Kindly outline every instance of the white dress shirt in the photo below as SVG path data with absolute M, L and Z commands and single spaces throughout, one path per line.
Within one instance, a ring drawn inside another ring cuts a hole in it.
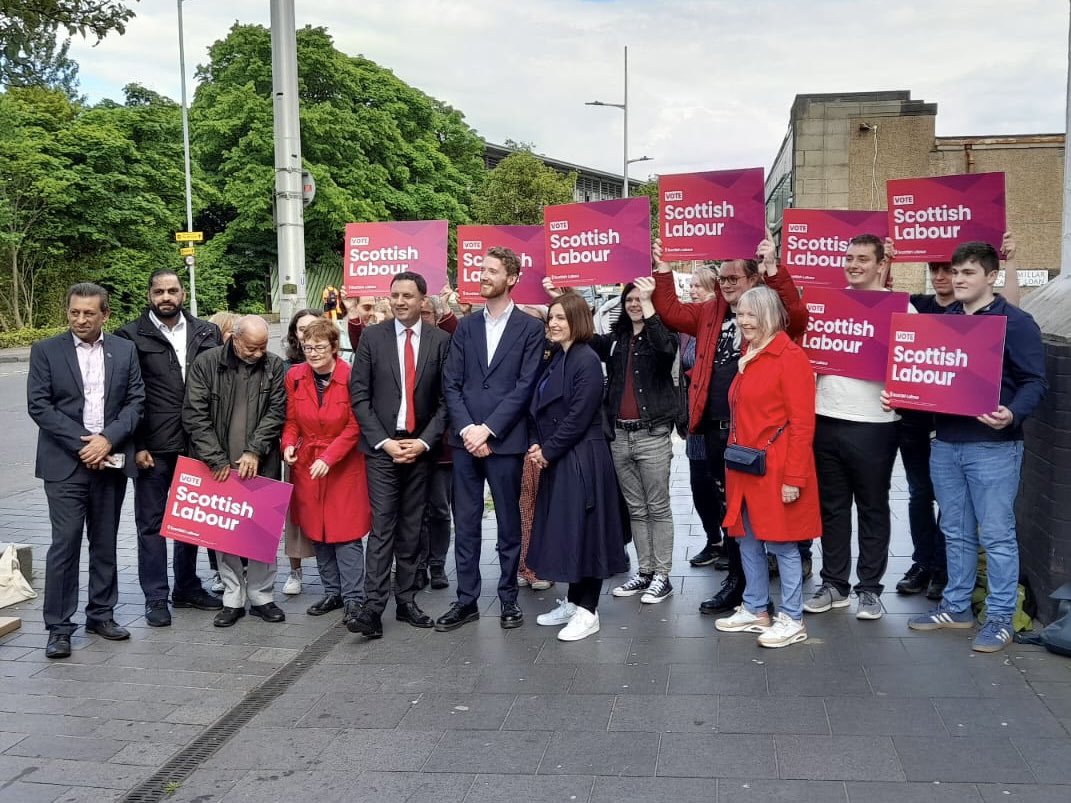
M 487 342 L 487 354 L 488 366 L 492 362 L 511 314 L 515 310 L 515 305 L 511 300 L 507 307 L 497 318 L 492 316 L 485 305 L 483 312 Z
M 84 404 L 83 409 L 83 425 L 91 434 L 99 434 L 104 430 L 105 399 L 105 370 L 104 337 L 102 331 L 95 343 L 86 343 L 72 333 L 83 385 Z
M 400 404 L 395 426 L 396 430 L 405 431 L 408 412 L 407 397 L 405 385 L 406 377 L 405 362 L 406 334 L 407 328 L 398 320 L 394 318 L 394 325 L 396 337 L 401 394 Z M 412 344 L 415 369 L 419 355 L 421 332 L 422 334 L 422 321 L 418 319 L 412 327 Z M 389 438 L 375 445 L 376 450 L 380 450 Z M 430 451 L 430 445 L 418 438 L 424 446 L 426 451 Z
M 150 310 L 149 317 L 151 322 L 163 335 L 173 348 L 181 370 L 183 379 L 185 382 L 187 347 L 187 329 L 185 317 L 181 313 L 175 326 L 171 328 L 164 323 Z

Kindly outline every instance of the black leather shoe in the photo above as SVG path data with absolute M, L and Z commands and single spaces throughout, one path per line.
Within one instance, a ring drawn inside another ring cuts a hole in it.
M 426 569 L 418 569 L 415 574 L 414 583 L 416 590 L 423 590 L 429 583 L 428 573 Z
M 730 562 L 728 556 L 723 555 L 716 558 L 713 564 L 713 568 L 718 571 L 728 571 Z
M 214 626 L 219 627 L 229 627 L 234 625 L 238 620 L 246 615 L 245 607 L 237 608 L 224 606 L 215 616 L 213 622 Z
M 320 616 L 343 607 L 343 601 L 340 595 L 331 594 L 325 596 L 320 600 L 307 608 L 307 614 L 313 616 Z
M 62 659 L 71 656 L 71 648 L 70 635 L 66 633 L 62 633 L 50 632 L 45 652 L 46 657 L 50 659 Z
M 896 585 L 896 592 L 902 595 L 912 595 L 920 593 L 926 590 L 929 584 L 931 577 L 931 572 L 918 564 L 913 564 L 907 572 Z
M 355 600 L 349 600 L 345 602 L 345 610 L 342 621 L 343 625 L 349 626 L 347 624 L 361 612 L 361 603 Z
M 172 619 L 167 600 L 153 600 L 146 603 L 145 610 L 145 615 L 146 623 L 151 627 L 169 627 L 172 623 Z
M 363 607 L 357 614 L 346 623 L 347 629 L 352 633 L 358 633 L 370 639 L 377 639 L 382 637 L 383 633 L 381 615 Z
M 86 622 L 85 629 L 87 633 L 94 633 L 108 640 L 125 640 L 130 638 L 130 634 L 128 630 L 118 625 L 113 619 L 100 622 Z
M 926 596 L 929 600 L 940 601 L 943 596 L 943 592 L 948 582 L 947 573 L 943 571 L 933 571 L 930 580 L 926 589 Z
M 250 605 L 249 611 L 251 615 L 256 616 L 267 622 L 277 623 L 285 621 L 285 614 L 273 601 L 262 605 Z
M 449 610 L 437 619 L 434 626 L 437 632 L 448 632 L 458 628 L 465 624 L 479 619 L 479 611 L 476 602 L 465 605 L 459 602 L 454 602 Z
M 449 587 L 449 582 L 444 567 L 437 567 L 433 566 L 430 570 L 430 585 L 432 589 L 439 590 L 444 589 Z
M 223 608 L 223 602 L 221 598 L 202 589 L 199 589 L 188 595 L 178 595 L 176 594 L 172 596 L 172 605 L 176 608 L 192 608 L 206 611 L 219 610 Z
M 723 550 L 720 544 L 708 544 L 698 553 L 691 558 L 689 562 L 692 567 L 698 567 L 711 565 L 715 562 L 717 558 L 723 554 Z
M 397 605 L 396 616 L 396 620 L 406 622 L 414 627 L 423 628 L 431 628 L 434 624 L 433 619 L 420 609 L 416 602 L 401 602 Z
M 720 590 L 716 595 L 700 603 L 699 609 L 701 614 L 716 614 L 732 610 L 742 603 L 745 582 L 743 578 L 730 574 L 724 580 Z
M 523 623 L 524 619 L 523 612 L 516 603 L 505 603 L 501 605 L 500 624 L 503 629 L 510 629 L 520 627 Z

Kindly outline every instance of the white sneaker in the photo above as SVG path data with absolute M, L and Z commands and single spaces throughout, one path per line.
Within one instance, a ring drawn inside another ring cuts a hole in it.
M 554 585 L 553 581 L 537 579 L 530 584 L 532 589 L 537 591 L 546 590 L 550 588 Z
M 765 611 L 759 614 L 755 614 L 749 611 L 743 604 L 735 608 L 734 614 L 714 621 L 717 630 L 725 632 L 746 632 L 761 633 L 771 626 L 771 619 L 769 614 Z
M 212 592 L 221 593 L 226 589 L 221 579 L 220 573 L 217 570 L 213 575 L 210 588 Z
M 536 620 L 538 625 L 551 626 L 559 626 L 567 624 L 570 621 L 577 609 L 576 605 L 570 602 L 566 599 L 558 599 L 558 607 L 547 613 L 539 615 Z
M 517 583 L 518 587 L 527 587 L 530 585 L 527 579 L 521 575 L 517 575 Z
M 297 595 L 301 593 L 302 589 L 302 576 L 301 569 L 291 570 L 283 588 L 283 593 L 287 595 Z
M 581 640 L 598 632 L 600 628 L 600 620 L 597 612 L 591 612 L 581 607 L 577 607 L 568 624 L 559 631 L 557 635 L 558 640 L 568 642 Z
M 807 640 L 808 636 L 803 622 L 794 620 L 783 612 L 778 612 L 771 627 L 760 634 L 757 640 L 760 646 L 772 648 L 778 648 Z

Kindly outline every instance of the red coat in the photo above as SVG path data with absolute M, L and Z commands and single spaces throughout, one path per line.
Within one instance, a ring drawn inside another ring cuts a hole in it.
M 813 371 L 805 352 L 781 331 L 734 379 L 729 394 L 734 429 L 729 442 L 767 450 L 766 473 L 762 477 L 726 469 L 727 513 L 723 524 L 732 536 L 741 537 L 744 533 L 741 509 L 745 500 L 753 532 L 759 540 L 778 541 L 810 540 L 821 536 L 822 528 L 813 447 L 815 424 L 815 383 Z M 800 487 L 800 498 L 789 504 L 782 503 L 782 484 Z M 787 421 L 788 425 L 773 444 L 765 446 L 779 427 Z
M 349 391 L 350 365 L 338 358 L 331 381 L 324 393 L 323 405 L 319 403 L 311 367 L 306 362 L 293 366 L 286 375 L 287 409 L 281 447 L 297 446 L 297 461 L 292 467 L 291 478 L 294 488 L 290 508 L 291 519 L 310 540 L 325 543 L 342 543 L 362 538 L 371 529 L 371 512 L 368 496 L 364 457 L 356 447 L 361 432 L 352 411 Z M 330 466 L 329 474 L 319 479 L 312 479 L 309 474 L 312 463 L 320 458 Z
M 696 432 L 705 410 L 717 343 L 723 321 L 729 306 L 718 288 L 713 298 L 700 304 L 683 304 L 678 300 L 673 275 L 668 272 L 655 272 L 654 276 L 656 283 L 652 301 L 663 322 L 671 329 L 694 336 L 697 340 L 695 364 L 690 373 L 689 398 L 689 419 L 691 432 Z M 784 267 L 780 267 L 775 275 L 765 277 L 765 284 L 777 292 L 789 314 L 787 331 L 790 338 L 799 338 L 806 330 L 809 317 L 807 310 L 789 273 Z

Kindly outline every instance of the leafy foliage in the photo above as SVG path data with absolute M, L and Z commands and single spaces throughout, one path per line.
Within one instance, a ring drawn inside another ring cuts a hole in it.
M 543 206 L 572 202 L 576 178 L 573 173 L 563 176 L 544 164 L 527 149 L 506 157 L 489 173 L 482 187 L 477 193 L 473 205 L 477 223 L 507 225 L 511 224 L 534 225 L 543 224 Z

